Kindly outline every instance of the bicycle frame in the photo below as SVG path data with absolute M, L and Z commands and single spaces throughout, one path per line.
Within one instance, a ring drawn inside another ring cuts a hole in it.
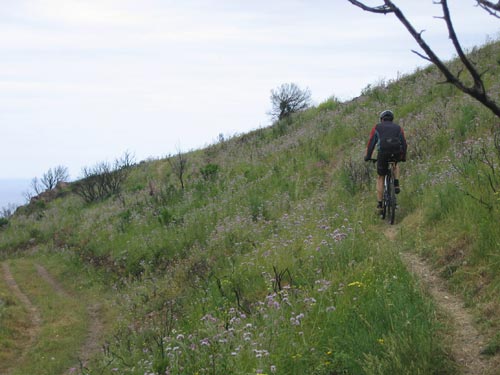
M 388 171 L 384 179 L 384 187 L 382 207 L 382 219 L 385 219 L 388 215 L 390 224 L 394 224 L 395 218 L 395 212 L 397 204 L 396 199 L 394 180 L 395 178 L 394 172 L 396 164 L 396 161 L 390 160 L 388 167 Z

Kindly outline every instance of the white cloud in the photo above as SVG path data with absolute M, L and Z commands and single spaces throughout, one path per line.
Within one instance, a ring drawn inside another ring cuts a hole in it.
M 15 155 L 14 162 L 0 166 L 0 177 L 33 177 L 58 164 L 68 165 L 74 178 L 82 166 L 119 156 L 124 150 L 132 150 L 140 158 L 165 155 L 179 147 L 187 149 L 211 142 L 220 133 L 228 134 L 247 131 L 268 124 L 269 90 L 284 82 L 295 82 L 302 86 L 309 86 L 317 103 L 332 95 L 347 98 L 357 95 L 363 87 L 380 79 L 395 77 L 398 72 L 408 72 L 426 63 L 409 51 L 417 45 L 394 17 L 369 14 L 344 1 L 318 0 L 313 1 L 297 0 L 182 0 L 3 0 L 0 18 L 0 48 L 3 52 L 0 68 L 0 121 L 5 153 Z M 452 14 L 456 16 L 457 30 L 467 43 L 483 42 L 486 34 L 498 30 L 497 21 L 473 6 L 475 1 L 464 2 L 452 1 Z M 450 57 L 452 52 L 442 20 L 431 17 L 440 13 L 439 8 L 430 1 L 401 2 L 416 26 L 427 30 L 424 34 L 441 53 Z
M 74 27 L 128 27 L 140 25 L 142 21 L 139 14 L 134 13 L 134 4 L 138 4 L 137 2 L 124 0 L 104 0 L 94 1 L 72 0 L 40 0 L 30 1 L 22 0 L 18 2 L 19 4 L 19 12 L 15 14 L 28 21 L 59 26 Z

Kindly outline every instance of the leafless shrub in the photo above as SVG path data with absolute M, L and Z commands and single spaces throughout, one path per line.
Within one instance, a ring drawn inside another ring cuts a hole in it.
M 115 160 L 114 164 L 103 162 L 99 163 L 92 167 L 84 167 L 82 171 L 82 178 L 75 183 L 74 192 L 80 196 L 88 203 L 95 202 L 120 193 L 124 182 L 128 175 L 130 167 L 133 165 L 128 153 L 126 156 Z
M 288 268 L 286 268 L 283 270 L 279 271 L 276 266 L 273 266 L 274 276 L 274 280 L 273 278 L 272 284 L 274 292 L 280 295 L 280 292 L 284 289 L 282 288 L 286 285 L 290 286 L 292 283 L 292 277 L 290 272 Z M 288 280 L 286 282 L 285 280 L 285 276 L 287 276 Z
M 183 191 L 185 186 L 184 181 L 184 177 L 187 167 L 188 163 L 186 155 L 184 154 L 179 150 L 178 150 L 176 155 L 174 156 L 169 156 L 167 159 L 173 171 L 178 178 L 181 185 Z
M 341 170 L 342 174 L 342 178 L 341 180 L 345 188 L 349 193 L 354 194 L 368 184 L 373 181 L 373 167 L 371 163 L 367 163 L 350 158 L 344 162 Z
M 121 168 L 129 168 L 135 165 L 136 164 L 135 157 L 131 152 L 127 150 L 127 151 L 123 152 L 125 153 L 114 163 L 118 163 L 119 164 Z
M 38 195 L 42 193 L 44 191 L 41 183 L 38 177 L 35 177 L 31 180 L 30 185 L 30 190 L 27 192 L 25 194 L 28 201 L 33 197 Z
M 10 219 L 14 214 L 16 210 L 16 205 L 9 203 L 6 207 L 2 207 L 0 211 L 0 218 Z
M 412 141 L 411 146 L 411 159 L 422 159 L 426 155 L 426 151 L 428 147 L 428 136 L 425 130 L 420 128 L 413 128 L 408 134 L 408 138 L 411 138 Z
M 495 151 L 497 155 L 498 160 L 500 161 L 500 124 L 497 124 L 494 129 L 494 145 Z
M 490 144 L 488 140 L 469 140 L 464 142 L 456 153 L 455 158 L 452 163 L 453 168 L 462 179 L 459 189 L 465 194 L 475 200 L 489 209 L 496 207 L 499 202 L 498 195 L 500 192 L 500 153 L 499 149 L 500 143 L 500 138 L 499 131 L 496 129 L 493 138 L 493 145 Z

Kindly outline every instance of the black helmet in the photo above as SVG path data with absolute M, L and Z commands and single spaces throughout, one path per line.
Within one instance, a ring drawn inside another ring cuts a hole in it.
M 380 120 L 385 120 L 392 121 L 394 119 L 394 115 L 392 111 L 390 110 L 385 110 L 380 113 Z

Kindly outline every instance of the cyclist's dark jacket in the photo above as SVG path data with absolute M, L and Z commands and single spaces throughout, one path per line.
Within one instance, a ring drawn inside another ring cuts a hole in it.
M 407 143 L 405 137 L 403 129 L 399 125 L 394 123 L 390 121 L 383 121 L 373 127 L 370 134 L 370 138 L 367 145 L 366 156 L 370 159 L 376 146 L 379 153 L 384 153 L 387 151 L 380 148 L 381 140 L 389 138 L 398 138 L 400 142 L 400 149 L 399 156 L 402 161 L 406 160 Z

